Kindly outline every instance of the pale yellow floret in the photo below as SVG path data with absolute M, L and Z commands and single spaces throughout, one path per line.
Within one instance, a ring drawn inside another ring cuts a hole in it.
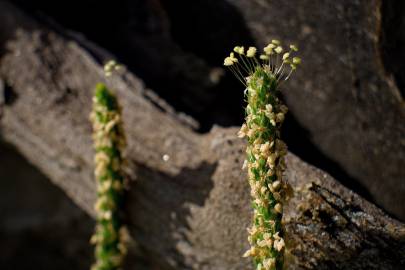
M 298 57 L 294 57 L 293 60 L 293 64 L 297 65 L 301 64 L 301 58 Z
M 264 247 L 272 247 L 273 243 L 274 242 L 270 239 L 265 239 L 257 241 L 257 244 L 258 246 L 263 248 Z
M 254 47 L 249 47 L 249 49 L 247 51 L 247 57 L 254 57 L 257 51 L 258 50 Z
M 282 213 L 282 205 L 279 203 L 278 203 L 274 206 L 274 210 L 278 213 Z
M 242 170 L 245 170 L 247 168 L 248 164 L 247 160 L 244 160 L 242 167 Z
M 238 135 L 239 138 L 242 138 L 246 136 L 249 129 L 248 128 L 246 124 L 243 124 L 237 135 Z
M 290 49 L 293 51 L 298 51 L 298 47 L 297 46 L 292 44 L 291 46 L 290 44 Z
M 243 257 L 255 256 L 257 254 L 257 250 L 256 247 L 252 246 L 254 247 L 252 247 L 244 253 Z
M 112 187 L 116 190 L 122 190 L 123 186 L 122 186 L 121 182 L 117 181 L 114 181 L 112 185 Z
M 271 239 L 271 234 L 269 233 L 264 233 L 263 236 L 263 238 L 267 240 Z
M 97 152 L 95 156 L 94 160 L 96 164 L 102 163 L 106 163 L 110 162 L 110 157 L 104 152 Z
M 119 65 L 116 61 L 112 60 L 109 60 L 104 66 L 104 73 L 106 77 L 108 77 L 112 76 L 113 72 L 121 69 L 121 65 Z
M 274 269 L 274 268 L 276 264 L 276 260 L 273 258 L 268 258 L 263 261 L 263 266 L 265 269 L 266 270 L 270 270 Z
M 224 66 L 230 66 L 234 64 L 234 63 L 230 57 L 226 57 L 224 61 Z
M 268 142 L 265 143 L 260 146 L 260 151 L 263 155 L 268 156 L 270 152 L 270 143 Z
M 231 60 L 235 63 L 239 62 L 237 61 L 239 60 L 235 57 L 233 52 L 231 52 L 229 57 L 230 57 Z
M 278 238 L 280 239 L 276 239 L 274 242 L 274 247 L 277 251 L 281 251 L 285 246 L 285 242 L 284 242 L 283 238 Z
M 99 184 L 98 189 L 98 191 L 103 193 L 110 189 L 112 185 L 110 180 L 107 180 Z
M 246 251 L 243 255 L 243 257 L 247 257 L 251 256 L 251 250 L 250 249 Z
M 276 191 L 280 189 L 281 185 L 281 181 L 277 180 L 278 181 L 274 181 L 271 185 L 274 191 Z
M 94 172 L 96 177 L 100 177 L 101 176 L 104 174 L 107 167 L 107 164 L 105 163 L 101 163 L 97 164 Z
M 269 58 L 269 56 L 267 55 L 262 55 L 264 54 L 260 55 L 259 59 L 260 58 L 262 60 L 268 60 Z
M 266 195 L 268 192 L 267 188 L 264 186 L 263 185 L 260 189 L 260 193 L 263 195 Z
M 91 244 L 95 244 L 99 242 L 100 241 L 100 237 L 96 234 L 95 234 L 91 236 L 90 241 Z
M 274 45 L 280 45 L 281 44 L 279 40 L 275 39 L 273 39 L 272 42 Z
M 283 51 L 283 50 L 282 46 L 279 46 L 275 48 L 274 51 L 278 54 L 282 53 Z
M 112 218 L 112 212 L 111 211 L 107 211 L 103 213 L 102 216 L 104 219 L 109 220 Z
M 284 53 L 282 58 L 283 60 L 287 60 L 289 58 L 290 54 L 291 53 Z
M 273 50 L 276 46 L 273 44 L 269 44 L 265 47 L 264 47 L 263 51 L 264 51 L 266 55 L 270 55 L 273 54 Z
M 244 47 L 242 46 L 238 46 L 234 47 L 234 52 L 235 52 L 241 55 L 244 55 Z
M 280 193 L 278 192 L 273 192 L 273 197 L 278 201 L 280 201 L 282 198 Z
M 275 165 L 275 161 L 277 156 L 274 154 L 270 154 L 272 155 L 269 155 L 267 159 L 267 163 L 270 168 L 273 168 Z

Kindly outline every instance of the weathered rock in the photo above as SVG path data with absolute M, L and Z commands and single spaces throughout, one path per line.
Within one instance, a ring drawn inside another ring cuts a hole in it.
M 110 79 L 107 83 L 114 88 L 124 109 L 123 115 L 128 141 L 128 173 L 130 189 L 128 196 L 128 225 L 134 239 L 140 246 L 135 252 L 142 255 L 150 264 L 149 269 L 251 269 L 251 261 L 241 258 L 241 254 L 248 246 L 245 229 L 250 222 L 250 201 L 246 176 L 240 169 L 244 158 L 244 142 L 235 136 L 236 130 L 215 128 L 208 135 L 198 135 L 177 116 L 169 106 L 145 90 L 141 82 L 128 72 Z M 8 4 L 0 2 L 0 25 L 12 33 L 0 41 L 7 40 L 4 53 L 0 58 L 0 78 L 6 83 L 6 90 L 13 99 L 6 103 L 0 124 L 2 135 L 13 144 L 81 207 L 92 215 L 95 196 L 95 185 L 93 178 L 91 127 L 88 120 L 93 86 L 104 78 L 102 68 L 81 44 L 63 37 L 45 27 L 40 26 Z M 383 212 L 342 186 L 326 174 L 306 164 L 290 153 L 287 158 L 288 168 L 286 176 L 295 190 L 294 196 L 286 207 L 285 223 L 289 249 L 288 264 L 290 269 L 401 269 L 405 266 L 405 226 L 386 216 Z M 162 155 L 168 155 L 169 159 L 165 162 Z
M 372 195 L 375 201 L 391 213 L 405 220 L 404 198 L 405 194 L 405 171 L 404 167 L 405 153 L 405 117 L 404 102 L 393 76 L 386 71 L 395 70 L 395 66 L 385 67 L 382 57 L 386 53 L 380 35 L 389 35 L 382 26 L 382 0 L 334 1 L 293 0 L 289 1 L 255 1 L 227 0 L 236 6 L 244 16 L 254 36 L 261 45 L 276 37 L 300 45 L 303 62 L 302 68 L 286 86 L 285 96 L 292 113 L 303 127 L 307 128 L 313 141 L 328 156 L 340 164 L 353 178 L 358 180 Z
M 39 19 L 53 22 L 57 27 L 61 26 L 78 32 L 113 54 L 133 72 L 143 79 L 146 85 L 178 110 L 200 119 L 200 130 L 208 131 L 214 122 L 222 125 L 230 123 L 231 119 L 238 119 L 237 125 L 242 118 L 241 105 L 243 101 L 243 91 L 235 91 L 235 85 L 239 86 L 237 81 L 232 77 L 228 76 L 226 81 L 223 76 L 224 70 L 220 68 L 226 50 L 222 46 L 224 42 L 229 46 L 233 46 L 234 42 L 226 37 L 246 31 L 240 16 L 235 19 L 230 5 L 214 6 L 206 1 L 180 1 L 175 3 L 171 1 L 149 0 L 126 0 L 115 3 L 107 0 L 99 0 L 95 6 L 93 0 L 77 0 L 53 2 L 46 0 L 33 0 L 28 2 L 23 0 L 13 0 L 31 15 L 36 15 Z M 227 30 L 213 31 L 218 26 L 212 19 L 205 22 L 212 22 L 211 26 L 204 23 L 201 8 L 218 20 L 222 20 L 223 12 L 227 12 Z M 194 52 L 195 48 L 205 52 L 204 55 L 215 55 L 216 59 L 213 65 Z M 230 106 L 223 107 L 223 100 L 231 98 Z M 178 5 L 188 12 L 176 13 Z M 194 20 L 184 24 L 184 15 Z M 186 37 L 187 44 L 179 40 L 179 37 Z M 99 14 L 105 14 L 109 19 L 101 19 Z M 183 25 L 190 31 L 183 34 Z M 202 29 L 206 30 L 204 36 L 198 31 Z M 210 46 L 215 42 L 217 46 Z M 224 32 L 229 34 L 224 36 Z
M 32 166 L 11 147 L 0 140 L 0 212 L 1 216 L 0 225 L 0 251 L 1 255 L 0 264 L 2 269 L 23 269 L 32 268 L 34 264 L 36 269 L 48 270 L 53 269 L 67 270 L 74 269 L 89 269 L 93 258 L 93 251 L 88 240 L 94 229 L 94 221 L 83 211 L 79 208 L 64 194 L 62 190 L 50 183 L 47 178 Z

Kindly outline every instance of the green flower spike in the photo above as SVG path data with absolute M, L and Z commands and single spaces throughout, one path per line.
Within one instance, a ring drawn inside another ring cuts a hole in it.
M 283 269 L 285 244 L 282 223 L 283 204 L 287 187 L 282 178 L 286 167 L 284 157 L 288 151 L 286 145 L 280 138 L 280 128 L 288 109 L 278 97 L 280 84 L 289 78 L 292 73 L 302 61 L 295 56 L 291 59 L 292 55 L 299 49 L 292 44 L 289 51 L 283 53 L 284 49 L 278 40 L 274 40 L 263 49 L 263 54 L 256 58 L 257 48 L 249 47 L 247 51 L 243 47 L 237 46 L 229 57 L 225 58 L 224 63 L 246 87 L 245 94 L 247 101 L 245 122 L 238 133 L 238 137 L 247 137 L 248 142 L 247 151 L 247 159 L 244 163 L 243 169 L 247 168 L 249 183 L 251 188 L 252 204 L 254 210 L 253 223 L 248 229 L 251 248 L 245 253 L 243 257 L 252 257 L 257 270 L 278 270 Z
M 96 87 L 95 94 L 93 98 L 93 108 L 90 118 L 93 124 L 93 135 L 95 151 L 95 175 L 97 182 L 97 200 L 95 205 L 95 209 L 97 214 L 97 222 L 95 232 L 91 239 L 91 243 L 95 244 L 95 255 L 96 261 L 92 267 L 92 270 L 112 270 L 121 269 L 126 252 L 127 231 L 123 224 L 120 209 L 122 209 L 124 192 L 124 176 L 123 169 L 124 159 L 122 155 L 125 145 L 125 137 L 122 124 L 121 115 L 121 109 L 115 96 L 109 91 L 105 85 L 100 83 Z

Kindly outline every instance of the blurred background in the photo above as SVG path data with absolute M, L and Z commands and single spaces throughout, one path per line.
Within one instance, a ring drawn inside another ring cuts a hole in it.
M 352 1 L 288 0 L 281 1 L 263 0 L 163 0 L 99 1 L 87 0 L 53 1 L 39 0 L 25 1 L 9 1 L 16 9 L 0 8 L 0 70 L 3 55 L 7 53 L 6 45 L 20 26 L 6 23 L 16 10 L 46 28 L 76 42 L 97 58 L 98 52 L 95 47 L 107 51 L 144 82 L 146 86 L 180 112 L 190 116 L 196 120 L 194 128 L 198 133 L 208 133 L 214 125 L 227 127 L 240 125 L 243 121 L 243 86 L 222 66 L 223 60 L 235 45 L 257 46 L 261 47 L 274 38 L 299 45 L 303 66 L 283 88 L 283 96 L 290 109 L 282 131 L 289 150 L 307 162 L 330 174 L 344 185 L 380 207 L 388 214 L 401 221 L 405 221 L 405 128 L 404 124 L 405 116 L 403 97 L 405 88 L 405 2 L 400 0 L 393 1 L 361 0 Z M 87 269 L 92 259 L 92 249 L 88 243 L 94 224 L 93 220 L 25 159 L 13 145 L 0 140 L 0 269 L 24 269 L 35 263 L 37 269 Z M 8 86 L 0 71 L 0 106 L 11 104 L 14 97 L 7 91 Z

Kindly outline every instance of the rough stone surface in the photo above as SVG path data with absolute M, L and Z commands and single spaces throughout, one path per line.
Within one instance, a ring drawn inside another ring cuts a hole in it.
M 215 128 L 206 135 L 197 134 L 163 102 L 146 91 L 140 81 L 128 71 L 106 82 L 113 87 L 124 109 L 123 116 L 128 139 L 128 173 L 130 190 L 128 196 L 128 225 L 135 244 L 130 257 L 141 256 L 149 265 L 146 269 L 193 269 L 197 270 L 252 269 L 250 261 L 240 257 L 248 246 L 245 229 L 250 222 L 249 192 L 245 173 L 241 173 L 245 144 L 235 137 L 236 129 Z M 102 68 L 81 44 L 65 38 L 35 23 L 10 5 L 0 2 L 0 9 L 11 16 L 0 16 L 0 25 L 5 25 L 12 33 L 1 40 L 5 49 L 0 58 L 0 77 L 13 100 L 6 103 L 0 124 L 2 135 L 88 213 L 94 215 L 92 206 L 95 198 L 92 161 L 91 128 L 88 118 L 91 101 L 92 89 L 96 82 L 103 80 Z M 405 226 L 387 216 L 380 210 L 341 185 L 325 173 L 305 163 L 290 153 L 287 157 L 288 168 L 286 175 L 294 190 L 294 196 L 286 206 L 285 224 L 288 237 L 288 269 L 403 269 L 405 265 Z M 169 155 L 167 162 L 162 159 L 163 155 Z M 143 269 L 128 265 L 129 269 Z
M 94 221 L 71 201 L 61 190 L 48 181 L 48 179 L 25 160 L 11 147 L 0 140 L 0 213 L 1 217 L 0 224 L 0 254 L 0 265 L 2 269 L 11 269 L 16 270 L 33 268 L 42 270 L 53 269 L 67 270 L 74 269 L 88 269 L 91 264 L 93 252 L 88 240 L 93 231 Z
M 180 111 L 186 111 L 200 122 L 200 131 L 207 131 L 213 123 L 224 125 L 239 125 L 242 119 L 242 96 L 243 88 L 231 74 L 220 68 L 223 58 L 235 44 L 251 44 L 256 42 L 261 46 L 274 37 L 300 44 L 303 60 L 303 67 L 285 87 L 285 96 L 291 109 L 284 127 L 286 131 L 284 137 L 291 150 L 303 159 L 327 171 L 341 182 L 375 202 L 398 218 L 405 219 L 404 208 L 401 198 L 405 195 L 403 160 L 405 150 L 403 121 L 404 117 L 403 94 L 405 90 L 402 57 L 405 53 L 404 46 L 404 4 L 400 1 L 365 0 L 348 2 L 297 0 L 280 1 L 252 0 L 196 0 L 192 1 L 144 0 L 122 1 L 113 5 L 108 0 L 100 0 L 95 6 L 91 0 L 77 0 L 53 2 L 45 0 L 15 1 L 20 5 L 41 19 L 55 22 L 68 29 L 74 29 L 113 53 L 159 95 Z M 99 20 L 95 14 L 109 14 L 109 20 Z
M 393 44 L 384 45 L 388 41 L 392 41 L 389 35 L 394 35 L 397 40 L 402 40 L 401 32 L 396 31 L 403 26 L 392 21 L 389 28 L 382 26 L 382 20 L 387 25 L 395 12 L 389 8 L 382 9 L 382 2 L 390 2 L 392 7 L 395 1 L 367 0 L 345 1 L 321 1 L 307 0 L 273 1 L 257 0 L 253 1 L 235 0 L 227 0 L 234 4 L 243 15 L 254 37 L 261 46 L 274 38 L 297 43 L 301 49 L 300 53 L 303 60 L 302 68 L 286 86 L 285 96 L 290 110 L 299 123 L 309 131 L 313 142 L 328 156 L 340 164 L 350 176 L 359 181 L 369 192 L 375 201 L 391 213 L 405 220 L 405 208 L 403 203 L 405 195 L 405 171 L 404 167 L 405 153 L 405 111 L 404 102 L 393 75 L 390 71 L 398 71 L 397 59 L 389 67 L 390 61 L 383 61 L 383 56 L 387 54 L 393 59 L 393 54 L 389 51 Z M 399 23 L 403 18 L 402 7 L 397 8 Z M 401 54 L 396 47 L 395 60 Z

